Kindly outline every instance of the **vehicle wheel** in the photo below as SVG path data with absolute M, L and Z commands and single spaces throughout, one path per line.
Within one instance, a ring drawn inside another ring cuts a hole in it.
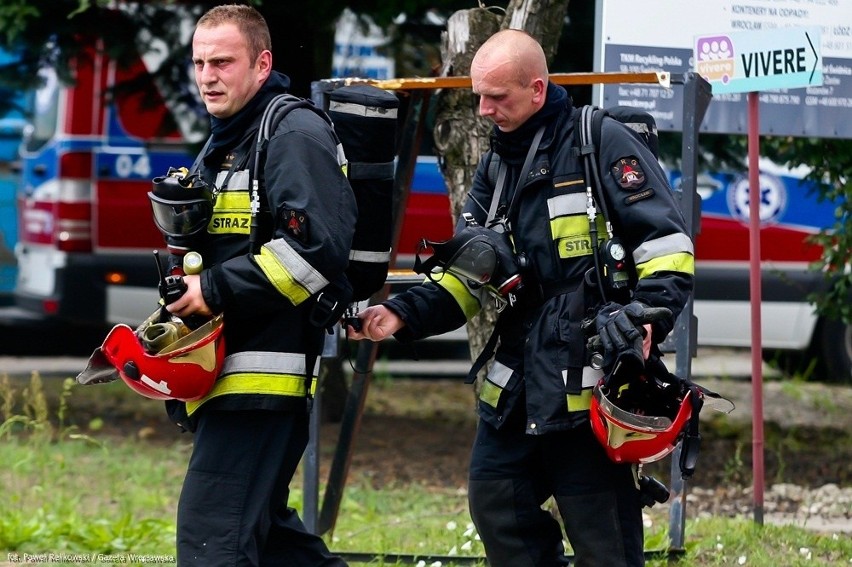
M 838 320 L 828 320 L 822 319 L 819 324 L 819 328 L 816 334 L 816 344 L 826 372 L 824 381 L 841 383 L 852 384 L 852 325 Z

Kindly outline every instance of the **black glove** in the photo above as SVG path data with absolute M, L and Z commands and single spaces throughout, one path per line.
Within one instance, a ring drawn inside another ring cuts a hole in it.
M 604 304 L 596 315 L 595 324 L 604 351 L 603 355 L 603 367 L 609 369 L 618 361 L 633 365 L 640 369 L 644 366 L 643 339 L 645 335 L 645 330 L 642 326 L 649 323 L 671 317 L 672 313 L 669 309 L 649 307 L 636 301 L 634 301 L 625 306 L 612 302 Z

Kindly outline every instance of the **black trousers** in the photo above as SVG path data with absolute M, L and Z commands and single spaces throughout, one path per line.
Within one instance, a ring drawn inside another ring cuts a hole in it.
M 535 436 L 524 434 L 523 411 L 517 411 L 499 431 L 480 420 L 472 455 L 469 477 L 469 503 L 472 518 L 482 540 L 491 567 L 548 567 L 570 564 L 565 556 L 560 525 L 542 506 L 549 497 L 553 496 L 562 517 L 566 536 L 572 547 L 575 566 L 631 567 L 644 565 L 642 507 L 631 466 L 611 462 L 587 425 L 574 429 Z
M 179 501 L 177 516 L 177 561 L 179 566 L 240 566 L 335 567 L 345 566 L 344 562 L 330 553 L 325 543 L 319 536 L 309 533 L 294 509 L 287 507 L 290 483 L 307 444 L 309 432 L 308 414 L 258 410 L 248 411 L 206 411 L 200 417 L 194 439 L 194 446 Z

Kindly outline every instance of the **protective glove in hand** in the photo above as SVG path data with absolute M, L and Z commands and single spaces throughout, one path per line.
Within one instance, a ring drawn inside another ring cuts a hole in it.
M 653 308 L 634 301 L 625 306 L 611 302 L 607 303 L 598 311 L 595 321 L 601 344 L 604 350 L 603 367 L 609 370 L 617 361 L 632 365 L 639 369 L 644 368 L 643 341 L 645 330 L 642 326 L 649 323 L 671 317 L 671 311 L 666 308 Z

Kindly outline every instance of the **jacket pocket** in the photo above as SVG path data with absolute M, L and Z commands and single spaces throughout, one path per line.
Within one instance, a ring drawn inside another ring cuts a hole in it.
M 515 406 L 517 401 L 520 396 L 523 377 L 520 373 L 500 362 L 495 360 L 480 388 L 479 399 L 479 413 L 481 418 L 496 428 L 500 427 Z

